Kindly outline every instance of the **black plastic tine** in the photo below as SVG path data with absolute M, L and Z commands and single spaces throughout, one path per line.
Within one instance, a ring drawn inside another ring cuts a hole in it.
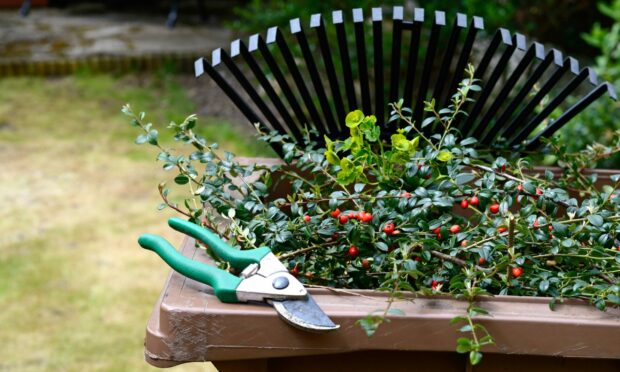
M 382 28 L 383 15 L 382 14 L 382 9 L 377 7 L 378 8 L 372 8 L 372 26 L 374 50 L 373 57 L 374 55 L 374 76 L 375 98 L 375 105 L 374 114 L 376 117 L 379 124 L 384 126 L 385 97 L 384 88 L 383 51 Z
M 433 24 L 431 28 L 431 32 L 426 52 L 424 65 L 414 111 L 414 120 L 416 125 L 420 125 L 424 116 L 423 106 L 425 101 L 432 72 L 433 64 L 438 40 L 441 27 L 445 26 L 445 13 L 442 11 L 435 11 L 435 16 Z M 430 127 L 427 127 L 426 129 L 427 133 Z
M 259 128 L 262 132 L 268 132 L 271 130 L 265 126 L 253 109 L 249 107 L 237 92 L 214 67 L 221 62 L 220 55 L 221 49 L 217 48 L 212 53 L 212 64 L 208 62 L 205 58 L 199 58 L 194 62 L 195 76 L 200 77 L 206 72 L 222 90 L 252 124 L 257 124 Z M 280 144 L 275 143 L 271 143 L 272 147 L 281 158 L 284 155 Z
M 290 27 L 300 46 L 314 89 L 319 101 L 325 120 L 325 133 L 335 134 L 339 132 L 330 106 L 326 95 L 326 91 L 321 80 L 321 76 L 316 66 L 313 54 L 308 43 L 307 39 L 299 18 L 290 20 Z
M 533 43 L 527 50 L 517 66 L 514 70 L 493 102 L 484 115 L 478 126 L 487 130 L 486 134 L 482 136 L 481 143 L 488 144 L 498 132 L 498 124 L 497 122 L 492 126 L 488 126 L 492 118 L 497 112 L 512 90 L 515 89 L 516 84 L 523 75 L 525 71 L 534 59 L 534 57 L 541 60 L 544 58 L 544 49 L 541 44 Z M 526 41 L 524 36 L 520 34 L 516 34 L 516 41 L 517 49 L 521 50 L 525 50 Z
M 544 59 L 536 68 L 532 74 L 527 80 L 523 86 L 519 88 L 517 94 L 511 99 L 506 108 L 495 122 L 494 127 L 497 131 L 496 138 L 503 135 L 504 131 L 512 131 L 512 128 L 509 128 L 508 121 L 516 109 L 524 100 L 535 84 L 554 61 L 558 67 L 563 65 L 561 52 L 553 49 L 547 53 Z M 544 45 L 534 42 L 538 54 L 538 50 L 544 53 Z
M 400 78 L 399 74 L 400 70 L 400 65 L 401 51 L 404 8 L 401 6 L 394 6 L 392 18 L 393 22 L 391 59 L 390 74 L 390 83 L 389 102 L 391 103 L 396 102 L 399 98 L 399 82 Z
M 538 133 L 526 144 L 526 150 L 534 150 L 540 146 L 540 139 L 544 137 L 548 138 L 552 135 L 569 121 L 582 111 L 594 101 L 600 97 L 606 92 L 611 99 L 615 100 L 617 99 L 615 91 L 612 85 L 606 82 L 604 82 L 595 88 L 573 105 L 554 121 Z
M 303 143 L 303 136 L 299 129 L 295 124 L 294 121 L 289 112 L 267 78 L 267 76 L 263 71 L 247 46 L 241 40 L 237 39 L 231 43 L 231 57 L 234 57 L 240 53 L 258 81 L 284 121 L 284 126 L 288 128 L 290 132 L 298 143 Z M 253 35 L 250 39 L 250 43 L 253 51 L 257 49 L 257 42 L 258 35 Z
M 344 86 L 346 91 L 348 104 L 348 111 L 352 111 L 358 109 L 352 72 L 347 40 L 344 23 L 343 13 L 340 9 L 332 12 L 332 23 L 335 25 L 339 51 L 345 85 Z M 339 120 L 343 120 L 340 117 Z
M 465 127 L 463 132 L 470 132 L 474 138 L 480 138 L 485 128 L 480 125 L 475 123 L 488 99 L 495 87 L 502 74 L 505 70 L 508 63 L 516 48 L 516 36 L 512 39 L 509 31 L 505 29 L 500 29 L 502 36 L 502 43 L 506 46 L 500 58 L 492 72 L 490 77 L 484 82 L 482 90 L 476 101 L 465 122 Z
M 511 144 L 515 144 L 519 143 L 527 138 L 529 134 L 533 131 L 567 98 L 589 75 L 589 68 L 584 68 L 575 76 L 559 94 L 555 97 L 533 118 L 524 126 L 523 126 L 518 134 L 511 140 Z M 574 58 L 572 61 L 578 62 Z
M 224 50 L 220 48 L 220 54 L 221 60 L 246 92 L 250 98 L 258 108 L 259 110 L 264 116 L 272 127 L 275 130 L 282 134 L 286 134 L 287 132 L 283 127 L 271 110 L 264 101 L 247 78 L 235 63 L 230 55 Z M 234 54 L 239 54 L 236 50 Z M 230 44 L 232 48 L 234 45 Z
M 300 93 L 303 101 L 314 123 L 307 123 L 309 127 L 313 126 L 317 128 L 324 127 L 323 122 L 305 84 L 305 82 L 295 62 L 295 60 L 285 39 L 278 27 L 273 27 L 268 30 L 267 39 L 267 45 L 276 42 L 290 73 L 291 74 Z
M 403 96 L 405 106 L 408 107 L 413 108 L 412 101 L 413 89 L 415 78 L 417 71 L 418 53 L 419 55 L 421 27 L 424 21 L 424 9 L 419 8 L 415 8 L 414 13 L 413 22 L 409 24 L 403 23 L 404 26 L 408 26 L 411 30 L 411 37 L 409 47 L 409 51 L 405 84 Z
M 457 88 L 462 79 L 466 65 L 469 61 L 469 57 L 478 31 L 484 29 L 484 23 L 482 18 L 475 15 L 472 19 L 462 48 L 460 54 L 450 87 L 447 93 L 449 98 L 450 96 L 456 93 Z
M 293 111 L 297 119 L 300 128 L 309 123 L 304 113 L 284 75 L 262 36 L 258 35 L 254 35 L 250 37 L 250 50 L 251 52 L 254 45 L 254 37 L 257 36 L 257 42 L 258 48 L 262 56 L 276 80 Z
M 486 49 L 482 59 L 476 67 L 474 73 L 474 77 L 478 79 L 482 78 L 486 71 L 500 44 L 504 38 L 506 30 L 500 27 L 495 33 L 489 45 Z
M 364 20 L 362 8 L 357 8 L 352 11 L 353 15 L 354 29 L 355 33 L 359 78 L 359 83 L 361 88 L 362 104 L 362 109 L 368 116 L 372 111 L 369 84 L 369 79 L 366 54 L 364 28 Z
M 447 46 L 443 54 L 443 58 L 436 83 L 434 92 L 432 97 L 436 99 L 438 107 L 442 107 L 445 100 L 442 95 L 445 85 L 445 81 L 448 74 L 450 66 L 452 62 L 457 41 L 458 41 L 461 30 L 462 29 L 467 27 L 467 16 L 458 12 L 454 22 L 450 34 Z
M 561 62 L 561 65 L 557 65 L 558 60 L 554 60 L 557 67 L 556 71 L 551 76 L 534 96 L 511 122 L 507 126 L 504 134 L 507 134 L 506 138 L 510 138 L 514 137 L 514 132 L 521 126 L 523 122 L 535 109 L 540 102 L 558 82 L 562 77 L 570 68 L 571 59 L 570 57 Z
M 329 44 L 327 37 L 324 23 L 321 14 L 315 14 L 311 16 L 310 27 L 315 29 L 318 37 L 319 45 L 324 63 L 330 87 L 337 116 L 336 123 L 338 124 L 344 120 L 345 116 L 344 105 L 333 61 Z M 338 125 L 338 129 L 341 130 L 340 125 Z

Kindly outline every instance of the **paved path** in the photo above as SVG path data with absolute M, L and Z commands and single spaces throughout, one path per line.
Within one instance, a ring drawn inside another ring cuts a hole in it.
M 13 10 L 0 12 L 0 63 L 11 61 L 49 61 L 61 59 L 82 59 L 94 56 L 108 55 L 113 56 L 140 56 L 155 54 L 207 55 L 212 49 L 226 45 L 231 39 L 231 32 L 219 26 L 198 25 L 194 26 L 180 24 L 174 29 L 165 28 L 165 15 L 148 15 L 122 14 L 105 12 L 95 15 L 77 15 L 54 9 L 34 9 L 27 18 L 22 18 Z

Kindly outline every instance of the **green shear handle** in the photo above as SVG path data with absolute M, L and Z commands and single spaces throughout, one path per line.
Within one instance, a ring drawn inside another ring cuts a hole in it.
M 213 288 L 217 297 L 223 302 L 239 302 L 236 291 L 238 286 L 244 280 L 225 271 L 187 258 L 181 254 L 167 241 L 163 238 L 152 234 L 145 234 L 139 237 L 138 242 L 141 247 L 155 252 L 171 267 L 176 271 L 190 278 L 209 285 Z M 241 270 L 253 263 L 259 264 L 262 258 L 272 252 L 266 247 L 243 251 L 235 249 L 224 242 L 215 234 L 193 223 L 176 218 L 171 218 L 168 222 L 170 227 L 205 243 L 213 250 L 218 257 L 228 262 L 237 269 Z

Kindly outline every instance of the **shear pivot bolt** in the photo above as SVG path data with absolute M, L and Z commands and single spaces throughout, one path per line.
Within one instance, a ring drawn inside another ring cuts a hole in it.
M 289 283 L 289 279 L 283 276 L 281 276 L 276 278 L 275 278 L 272 283 L 272 284 L 274 288 L 279 290 L 288 287 Z

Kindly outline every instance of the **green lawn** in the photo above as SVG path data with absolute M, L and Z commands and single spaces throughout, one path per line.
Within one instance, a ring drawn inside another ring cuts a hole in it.
M 138 247 L 135 239 L 143 232 L 159 233 L 178 245 L 181 238 L 168 229 L 165 222 L 172 212 L 155 210 L 159 202 L 156 186 L 159 181 L 169 177 L 154 160 L 156 153 L 146 146 L 138 147 L 132 143 L 136 133 L 120 112 L 121 105 L 129 101 L 136 110 L 144 110 L 155 123 L 165 124 L 170 120 L 180 120 L 197 109 L 177 76 L 164 76 L 145 78 L 84 75 L 57 79 L 21 78 L 0 80 L 0 155 L 3 161 L 0 176 L 0 319 L 0 370 L 21 371 L 128 371 L 149 369 L 143 358 L 143 341 L 146 322 L 169 270 L 157 256 Z M 238 155 L 257 156 L 271 153 L 264 147 L 256 144 L 251 132 L 211 118 L 201 118 L 201 131 L 206 137 Z M 205 363 L 175 367 L 179 370 L 203 370 L 211 368 Z

